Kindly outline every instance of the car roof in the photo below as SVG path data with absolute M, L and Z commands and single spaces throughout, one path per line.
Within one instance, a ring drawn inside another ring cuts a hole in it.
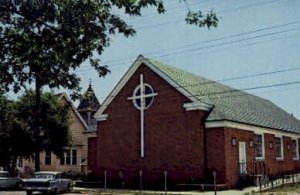
M 62 172 L 52 171 L 40 171 L 38 172 L 33 173 L 36 174 L 56 174 L 54 175 L 59 174 L 63 173 Z

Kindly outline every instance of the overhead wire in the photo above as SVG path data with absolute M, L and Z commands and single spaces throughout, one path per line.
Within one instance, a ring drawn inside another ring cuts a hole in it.
M 240 6 L 240 8 L 236 8 L 232 9 L 233 12 L 233 10 L 236 11 L 239 9 L 243 9 L 248 7 L 248 8 L 252 6 L 257 6 L 263 4 L 270 3 L 275 1 L 279 1 L 277 0 L 268 0 L 268 1 L 257 3 L 252 4 L 248 5 Z M 229 10 L 225 10 L 226 12 L 230 12 L 232 10 L 230 8 Z M 103 62 L 106 63 L 112 61 L 116 61 L 114 60 L 108 60 L 107 62 Z M 162 51 L 158 51 L 156 52 L 160 52 Z M 274 26 L 275 28 L 277 27 L 275 26 Z M 269 27 L 272 28 L 274 27 Z M 237 35 L 240 33 L 236 34 Z M 220 12 L 222 12 L 221 10 Z M 288 23 L 287 25 L 289 25 Z M 187 44 L 186 46 L 188 46 Z
M 245 32 L 222 37 L 204 41 L 196 43 L 186 45 L 186 47 L 184 46 L 175 48 L 175 50 L 183 48 L 185 50 L 182 50 L 171 52 L 159 55 L 155 55 L 155 54 L 159 54 L 162 52 L 161 51 L 145 53 L 144 55 L 152 55 L 156 58 L 160 58 L 170 56 L 182 54 L 199 50 L 208 49 L 214 47 L 219 47 L 224 45 L 228 45 L 233 43 L 237 43 L 264 37 L 272 36 L 278 34 L 282 34 L 288 32 L 294 31 L 298 31 L 300 29 L 296 28 L 293 28 L 279 31 L 275 31 L 273 32 L 255 36 L 243 38 L 237 40 L 233 40 L 225 42 L 222 42 L 206 46 L 198 47 L 199 48 L 186 49 L 184 48 L 188 48 L 191 46 L 217 42 L 224 40 L 238 37 L 242 37 L 246 35 L 249 35 L 254 34 L 260 32 L 267 31 L 273 29 L 279 29 L 283 27 L 289 26 L 291 25 L 300 24 L 300 20 L 295 21 L 282 24 L 270 26 L 265 28 L 262 28 Z M 119 59 L 116 60 L 104 61 L 103 64 L 106 64 L 110 62 L 118 62 L 120 63 L 115 63 L 110 65 L 110 67 L 117 66 L 118 64 L 122 64 L 125 62 L 129 62 L 129 60 Z M 93 68 L 89 67 L 86 69 L 82 69 L 78 72 L 82 71 L 86 71 L 91 70 Z
M 266 72 L 253 74 L 234 77 L 212 81 L 209 80 L 205 82 L 202 82 L 184 85 L 173 87 L 176 89 L 184 89 L 188 87 L 199 86 L 204 86 L 210 84 L 225 82 L 230 81 L 240 80 L 258 77 L 263 76 L 272 75 L 282 73 L 290 72 L 300 70 L 300 67 L 291 67 L 293 68 L 288 68 L 279 70 Z M 245 90 L 251 90 L 264 88 L 268 88 L 272 87 L 296 84 L 298 84 L 300 81 L 294 81 L 296 82 L 291 82 L 275 84 L 271 85 L 261 86 L 252 87 L 239 89 L 233 89 L 232 87 L 226 86 L 232 89 L 223 93 L 227 93 Z M 155 92 L 157 92 L 161 94 L 165 92 L 163 91 L 169 88 L 169 86 L 165 87 L 160 87 L 160 90 Z M 215 92 L 216 96 L 217 94 L 221 94 L 224 92 Z M 113 96 L 107 96 L 105 97 L 100 97 L 98 98 L 115 97 Z M 208 93 L 204 95 L 213 95 Z

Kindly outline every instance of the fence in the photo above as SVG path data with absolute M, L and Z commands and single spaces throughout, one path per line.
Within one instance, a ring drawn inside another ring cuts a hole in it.
M 283 171 L 279 173 L 270 173 L 270 172 L 266 167 L 266 163 L 264 162 L 248 162 L 246 163 L 238 163 L 238 169 L 239 171 L 238 176 L 239 180 L 238 185 L 239 187 L 254 186 L 252 185 L 258 186 L 260 190 L 265 190 L 270 188 L 274 188 L 288 184 L 292 184 L 299 183 L 300 181 L 300 170 L 296 169 L 291 171 Z M 286 165 L 282 165 L 283 168 Z
M 290 174 L 286 174 L 273 176 L 272 175 L 268 176 L 266 175 L 263 177 L 259 177 L 258 180 L 257 180 L 260 191 L 271 189 L 282 186 L 299 183 L 300 181 L 300 173 L 294 173 Z
M 224 184 L 217 183 L 218 173 L 214 172 L 210 173 L 211 180 L 204 176 L 202 172 L 189 170 L 180 172 L 181 171 L 159 170 L 113 170 L 109 169 L 109 170 L 104 169 L 100 171 L 101 176 L 97 182 L 88 181 L 84 182 L 77 182 L 78 185 L 92 184 L 96 184 L 98 188 L 103 188 L 104 191 L 109 188 L 126 189 L 133 189 L 142 191 L 145 190 L 154 190 L 163 191 L 166 193 L 169 191 L 193 190 L 200 191 L 206 190 L 210 190 L 214 191 L 227 188 L 228 186 Z

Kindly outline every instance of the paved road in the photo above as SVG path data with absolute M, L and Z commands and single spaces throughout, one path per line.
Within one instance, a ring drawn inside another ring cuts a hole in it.
M 24 191 L 0 191 L 0 195 L 26 195 L 26 192 Z M 76 193 L 63 193 L 58 195 L 79 195 L 78 193 L 74 194 Z M 34 193 L 37 195 L 41 195 L 43 193 Z M 80 194 L 83 195 L 85 194 Z

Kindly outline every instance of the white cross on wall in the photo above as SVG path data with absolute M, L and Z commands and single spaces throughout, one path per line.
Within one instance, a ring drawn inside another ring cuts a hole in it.
M 128 98 L 128 100 L 134 100 L 132 101 L 139 99 L 140 101 L 140 109 L 139 107 L 140 113 L 140 130 L 141 138 L 140 142 L 141 152 L 141 156 L 143 159 L 144 155 L 144 118 L 145 102 L 146 98 L 153 97 L 157 95 L 157 93 L 155 93 L 145 94 L 145 85 L 143 79 L 143 74 L 140 74 L 140 82 L 139 86 L 140 90 L 140 95 L 133 94 L 133 96 Z

